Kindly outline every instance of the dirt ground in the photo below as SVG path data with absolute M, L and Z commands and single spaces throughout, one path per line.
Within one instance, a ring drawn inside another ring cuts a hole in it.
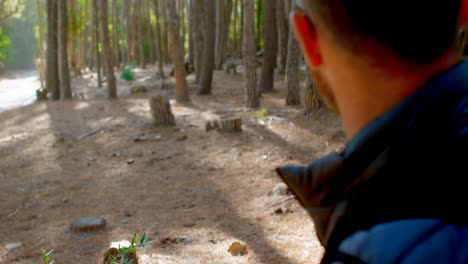
M 102 256 L 113 241 L 130 240 L 134 233 L 141 234 L 145 232 L 156 242 L 139 252 L 140 263 L 318 263 L 324 251 L 315 237 L 313 224 L 306 213 L 295 200 L 272 190 L 280 181 L 273 170 L 277 166 L 288 164 L 306 164 L 315 159 L 343 147 L 344 139 L 341 125 L 335 114 L 325 108 L 305 117 L 302 107 L 293 108 L 284 106 L 286 88 L 282 76 L 276 76 L 276 93 L 264 95 L 260 103 L 268 109 L 269 116 L 260 120 L 252 120 L 253 111 L 243 108 L 242 74 L 231 76 L 220 70 L 215 73 L 213 96 L 196 96 L 191 84 L 191 104 L 182 105 L 172 102 L 177 127 L 155 128 L 151 126 L 148 98 L 161 91 L 161 81 L 152 76 L 155 69 L 138 72 L 138 81 L 131 83 L 119 80 L 120 99 L 112 101 L 105 99 L 105 89 L 89 88 L 95 85 L 95 75 L 87 74 L 73 81 L 78 99 L 71 102 L 43 102 L 0 113 L 0 259 L 0 263 L 41 263 L 40 249 L 54 249 L 53 256 L 57 263 L 102 263 Z M 236 134 L 221 134 L 215 131 L 205 133 L 205 123 L 224 115 L 237 115 L 243 118 L 243 132 Z M 105 230 L 84 234 L 70 232 L 70 223 L 83 216 L 102 216 L 108 221 Z M 249 250 L 245 256 L 233 256 L 227 251 L 233 241 L 245 242 Z M 130 86 L 146 83 L 150 92 L 135 95 L 129 94 Z M 142 134 L 161 137 L 160 141 L 134 142 L 134 137 Z M 21 248 L 5 250 L 6 243 L 22 242 Z M 79 136 L 97 129 L 101 132 L 77 141 Z M 168 80 L 166 88 L 174 81 Z

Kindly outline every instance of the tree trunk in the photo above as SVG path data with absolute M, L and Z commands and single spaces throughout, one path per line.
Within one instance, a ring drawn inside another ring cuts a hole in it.
M 43 20 L 43 16 L 41 0 L 36 0 L 37 21 L 38 25 L 38 47 L 39 51 L 37 65 L 39 76 L 41 88 L 45 88 L 45 79 L 46 75 L 45 70 L 46 58 L 46 54 L 44 44 L 44 35 Z
M 95 17 L 96 11 L 95 13 L 95 8 L 97 5 L 95 3 L 96 0 L 88 0 L 91 1 L 91 6 L 89 14 L 89 19 L 91 23 L 88 27 L 88 33 L 91 37 L 91 46 L 89 49 L 89 57 L 88 66 L 91 71 L 94 69 L 96 50 L 95 52 L 96 46 L 96 36 L 95 32 L 96 24 Z
M 146 0 L 145 6 L 147 13 L 146 11 L 147 23 L 147 40 L 150 58 L 150 62 L 153 66 L 155 62 L 154 50 L 153 43 L 153 31 L 151 21 L 151 14 L 150 9 L 151 11 L 150 4 L 150 0 Z
M 95 45 L 94 49 L 95 49 L 96 58 L 97 70 L 98 84 L 98 88 L 102 88 L 102 76 L 101 71 L 102 67 L 100 49 L 99 51 L 100 37 L 100 32 L 99 27 L 100 29 L 100 23 L 98 15 L 98 1 L 100 0 L 92 0 L 93 2 L 93 11 L 92 9 L 93 14 L 93 18 Z
M 145 52 L 144 43 L 143 30 L 142 19 L 141 10 L 142 6 L 141 4 L 142 0 L 136 0 L 136 7 L 135 5 L 136 13 L 137 32 L 138 40 L 139 58 L 139 62 L 140 66 L 144 69 L 146 69 L 146 65 Z
M 127 16 L 126 16 L 128 5 L 128 0 L 124 0 L 122 4 L 121 15 L 121 20 L 120 22 L 121 24 L 119 28 L 120 29 L 119 33 L 119 37 L 121 38 L 123 43 L 125 41 L 125 45 L 122 43 L 120 46 L 121 52 L 121 68 L 123 68 L 128 64 L 127 57 L 128 49 L 127 42 L 127 38 L 128 32 L 125 32 L 127 23 Z
M 47 59 L 46 82 L 47 90 L 51 93 L 50 98 L 52 100 L 59 100 L 60 98 L 59 76 L 58 61 L 58 0 L 47 0 L 47 8 L 48 14 L 47 18 L 48 24 L 47 47 Z
M 289 0 L 277 0 L 277 10 L 278 38 L 278 49 L 279 51 L 278 70 L 279 73 L 284 74 L 286 66 L 288 47 L 289 29 L 288 24 L 288 20 L 286 16 L 285 5 L 285 1 L 289 3 Z
M 190 63 L 194 66 L 195 64 L 194 45 L 193 32 L 195 28 L 195 25 L 193 24 L 192 5 L 193 0 L 188 0 L 187 9 L 187 21 L 188 39 L 188 43 L 189 51 L 188 49 Z
M 108 95 L 111 99 L 117 98 L 117 94 L 116 79 L 114 73 L 114 69 L 112 51 L 109 38 L 108 21 L 108 17 L 107 0 L 99 0 L 99 6 L 101 17 L 100 16 L 101 32 L 101 36 L 104 55 L 106 66 L 107 75 Z
M 194 48 L 194 63 L 196 78 L 195 77 L 196 83 L 200 82 L 203 65 L 203 48 L 204 38 L 203 33 L 204 17 L 203 12 L 204 8 L 204 4 L 203 0 L 191 0 L 191 9 L 192 9 L 191 13 L 192 17 L 193 25 L 198 25 L 195 27 L 191 27 L 193 28 Z
M 203 66 L 201 74 L 200 82 L 200 86 L 198 92 L 199 95 L 206 95 L 211 93 L 215 58 L 215 5 L 214 0 L 205 0 L 205 28 L 204 41 L 203 62 Z
M 164 9 L 160 11 L 162 11 L 163 19 L 164 23 L 162 28 L 163 30 L 162 35 L 163 41 L 162 39 L 163 44 L 163 48 L 164 52 L 163 53 L 165 58 L 165 62 L 168 63 L 169 63 L 169 56 L 170 52 L 169 47 L 169 39 L 168 24 L 165 22 L 169 20 L 168 19 L 167 15 L 165 11 L 167 11 Z M 173 0 L 160 0 L 163 2 L 163 6 L 165 6 L 167 1 L 175 1 Z
M 157 41 L 156 39 L 157 52 L 158 62 L 159 74 L 162 79 L 164 79 L 165 78 L 163 66 L 163 56 L 162 49 L 161 32 L 159 20 L 160 16 L 158 1 L 159 0 L 153 0 L 154 11 L 156 15 L 156 33 Z
M 215 65 L 216 69 L 221 70 L 224 60 L 226 49 L 226 45 L 229 34 L 229 30 L 233 5 L 233 0 L 223 0 L 219 2 L 221 7 L 219 9 L 220 15 L 218 16 L 220 25 L 219 26 L 217 21 L 217 26 L 219 29 L 216 52 L 216 61 Z
M 259 98 L 259 94 L 257 88 L 256 63 L 256 56 L 255 33 L 255 23 L 254 19 L 255 15 L 254 0 L 243 0 L 243 8 L 244 12 L 243 19 L 243 50 L 244 72 L 244 86 L 246 98 L 246 106 L 250 108 L 256 108 L 260 106 Z
M 130 0 L 124 0 L 125 8 L 125 12 L 126 22 L 125 27 L 126 25 L 126 37 L 127 55 L 126 64 L 129 65 L 131 64 L 135 54 L 133 49 L 132 28 L 133 20 L 131 14 L 132 16 L 131 9 Z
M 176 124 L 174 116 L 172 112 L 170 103 L 168 98 L 167 95 L 161 94 L 150 98 L 150 99 L 149 105 L 150 103 L 151 114 L 153 118 L 153 124 L 157 126 L 172 126 Z
M 300 98 L 299 75 L 299 61 L 301 55 L 299 45 L 293 33 L 292 28 L 289 33 L 288 49 L 288 53 L 286 73 L 288 92 L 286 100 L 286 105 L 290 106 L 293 105 L 300 105 Z
M 118 68 L 120 63 L 120 57 L 119 38 L 119 31 L 118 12 L 118 7 L 117 0 L 112 0 L 112 7 L 113 13 L 112 11 L 113 17 L 113 36 L 114 50 L 113 48 L 114 54 L 114 66 Z
M 218 0 L 213 3 L 215 5 L 214 9 L 215 9 L 215 58 L 215 67 L 219 70 L 218 65 L 221 58 L 220 57 L 222 37 L 223 26 L 224 20 L 224 0 Z
M 86 62 L 86 52 L 88 49 L 87 39 L 88 35 L 88 31 L 84 29 L 81 29 L 80 35 L 79 48 L 79 56 L 78 63 L 77 67 L 79 72 L 81 73 L 81 70 L 85 68 Z M 81 9 L 80 15 L 80 19 L 81 21 L 85 21 L 87 12 L 88 9 L 89 11 L 88 0 L 87 0 L 83 2 L 85 3 L 84 4 Z
M 311 70 L 308 67 L 307 74 L 306 86 L 305 101 L 305 114 L 307 115 L 318 109 L 323 105 L 323 101 L 316 87 Z
M 178 24 L 178 17 L 176 11 L 175 1 L 171 0 L 166 1 L 166 16 L 168 20 L 166 22 L 168 31 L 168 35 L 170 42 L 171 52 L 172 59 L 175 67 L 176 91 L 176 100 L 179 102 L 184 102 L 189 101 L 189 97 L 186 78 L 186 74 L 184 62 L 184 56 L 180 38 L 177 24 Z
M 263 2 L 262 0 L 258 0 L 257 2 L 256 0 L 257 5 L 255 17 L 256 25 L 255 33 L 256 38 L 257 48 L 258 50 L 261 49 L 262 32 L 262 24 Z
M 237 29 L 238 21 L 238 14 L 239 0 L 234 0 L 234 5 L 233 24 L 233 42 L 232 47 L 233 51 L 237 51 L 239 46 L 238 45 L 238 27 Z M 242 20 L 241 23 L 243 23 Z
M 274 70 L 276 65 L 277 49 L 277 35 L 276 12 L 276 0 L 264 0 L 264 26 L 263 30 L 264 42 L 264 49 L 261 80 L 259 86 L 259 90 L 263 92 L 272 92 L 274 88 Z
M 63 99 L 72 99 L 72 96 L 70 80 L 70 74 L 68 62 L 68 36 L 67 31 L 68 27 L 67 6 L 67 1 L 58 1 L 59 25 L 58 29 L 59 29 L 58 35 L 59 39 L 59 62 L 60 80 L 61 94 Z
M 76 7 L 76 0 L 70 0 L 70 11 L 69 13 L 67 8 L 65 11 L 67 16 L 70 15 L 71 31 L 69 32 L 67 27 L 65 30 L 67 34 L 70 33 L 70 41 L 67 48 L 69 49 L 67 53 L 68 57 L 67 61 L 69 61 L 71 70 L 76 72 L 77 66 L 77 58 L 76 54 L 77 50 L 76 48 L 77 30 L 78 30 L 77 23 L 76 14 L 77 16 Z M 58 2 L 62 2 L 61 0 Z M 68 25 L 68 20 L 67 23 Z M 62 90 L 63 92 L 63 87 Z

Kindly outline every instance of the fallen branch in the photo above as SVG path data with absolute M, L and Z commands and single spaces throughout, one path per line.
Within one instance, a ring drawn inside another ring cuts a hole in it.
M 103 130 L 105 129 L 103 128 L 97 128 L 99 129 L 95 129 L 87 133 L 80 135 L 77 139 L 77 141 L 80 141 L 86 138 L 96 134 L 102 131 Z
M 16 208 L 14 212 L 10 213 L 8 216 L 8 218 L 10 218 L 16 215 L 22 207 L 22 203 L 20 203 L 17 208 Z
M 281 200 L 280 201 L 273 204 L 267 207 L 268 208 L 274 207 L 290 200 L 294 199 L 296 197 L 294 196 L 291 196 L 287 197 Z

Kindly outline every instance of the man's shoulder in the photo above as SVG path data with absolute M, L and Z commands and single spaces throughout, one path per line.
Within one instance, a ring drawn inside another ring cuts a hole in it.
M 380 224 L 367 231 L 360 231 L 343 240 L 339 247 L 339 255 L 342 263 L 347 263 L 351 260 L 363 263 L 377 263 L 381 264 L 392 263 L 468 263 L 468 252 L 465 251 L 468 246 L 468 226 L 460 226 L 447 224 L 440 220 L 424 219 L 413 219 Z

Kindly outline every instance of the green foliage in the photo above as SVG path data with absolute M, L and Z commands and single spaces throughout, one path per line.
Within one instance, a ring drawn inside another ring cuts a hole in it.
M 255 120 L 257 120 L 265 118 L 269 115 L 268 109 L 264 107 L 259 110 L 252 113 L 252 118 Z
M 136 234 L 134 234 L 129 247 L 126 247 L 118 248 L 119 253 L 117 257 L 110 255 L 109 256 L 110 259 L 112 264 L 118 264 L 123 263 L 130 264 L 132 261 L 127 258 L 127 255 L 136 253 L 136 249 L 139 248 L 143 248 L 153 243 L 154 241 L 148 238 L 146 233 L 144 233 L 141 237 L 139 241 L 139 244 L 136 244 Z M 121 259 L 121 261 L 117 260 Z
M 135 75 L 133 71 L 133 70 L 136 66 L 137 63 L 136 60 L 133 60 L 130 66 L 129 66 L 123 70 L 120 77 L 122 77 L 120 78 L 127 81 L 131 81 L 135 80 Z
M 43 264 L 53 264 L 55 263 L 55 259 L 51 260 L 50 257 L 50 256 L 53 251 L 53 249 L 47 252 L 46 253 L 45 249 L 42 249 L 41 251 Z
M 0 68 L 2 68 L 1 65 L 6 63 L 6 62 L 9 58 L 11 54 L 11 42 L 9 37 L 3 32 L 1 28 L 0 29 Z

